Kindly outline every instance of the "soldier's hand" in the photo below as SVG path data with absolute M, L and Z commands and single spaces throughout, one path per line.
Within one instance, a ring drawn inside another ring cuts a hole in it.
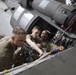
M 45 54 L 44 53 L 42 50 L 39 55 L 40 57 Z
M 64 47 L 63 46 L 59 46 L 58 48 L 60 51 L 64 50 Z

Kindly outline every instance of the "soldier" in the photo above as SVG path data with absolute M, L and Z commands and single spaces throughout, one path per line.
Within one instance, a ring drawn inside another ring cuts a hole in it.
M 43 51 L 39 48 L 40 46 L 39 42 L 40 40 L 39 36 L 40 32 L 40 28 L 37 26 L 36 26 L 32 29 L 32 33 L 27 35 L 26 38 L 26 42 L 29 46 L 30 45 L 31 48 L 39 52 L 40 56 L 43 54 Z
M 12 64 L 11 63 L 13 59 L 14 52 L 17 48 L 18 47 L 22 47 L 24 43 L 26 36 L 26 34 L 25 29 L 24 31 L 21 27 L 17 26 L 19 27 L 16 27 L 13 29 L 11 37 L 7 36 L 1 39 L 0 42 L 0 71 L 7 69 L 10 69 Z
M 51 50 L 56 50 L 58 51 L 56 52 L 61 51 L 65 48 L 62 46 L 58 46 L 54 44 L 47 40 L 48 38 L 48 30 L 43 30 L 41 34 L 41 43 L 42 47 L 41 45 L 43 51 L 45 52 L 49 52 Z

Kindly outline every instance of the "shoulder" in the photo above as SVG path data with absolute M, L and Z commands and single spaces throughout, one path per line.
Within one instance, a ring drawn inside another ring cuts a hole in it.
M 0 38 L 0 42 L 5 41 L 7 41 L 11 38 L 8 36 L 3 37 L 1 40 Z
M 10 43 L 9 38 L 10 37 L 5 37 L 1 39 L 0 42 L 0 53 L 2 50 L 2 52 L 8 49 L 8 44 Z
M 27 34 L 29 35 L 26 35 L 26 39 L 31 39 L 31 34 Z
M 0 47 L 6 46 L 10 41 L 9 42 L 10 37 L 8 36 L 5 37 L 0 40 Z

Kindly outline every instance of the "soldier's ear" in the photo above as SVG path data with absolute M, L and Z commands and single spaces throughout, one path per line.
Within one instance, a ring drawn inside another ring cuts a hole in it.
M 13 36 L 11 38 L 14 42 L 15 37 Z

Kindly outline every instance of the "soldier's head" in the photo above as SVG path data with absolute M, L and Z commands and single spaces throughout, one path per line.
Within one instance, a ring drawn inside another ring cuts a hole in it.
M 38 26 L 34 26 L 32 30 L 32 37 L 35 38 L 39 37 L 41 30 Z
M 41 39 L 46 40 L 48 37 L 48 31 L 47 30 L 43 30 L 41 34 Z
M 18 27 L 13 28 L 12 35 L 11 40 L 12 38 L 12 43 L 19 47 L 23 46 L 23 45 L 25 41 L 26 35 L 26 31 L 22 28 L 20 26 L 16 26 Z

